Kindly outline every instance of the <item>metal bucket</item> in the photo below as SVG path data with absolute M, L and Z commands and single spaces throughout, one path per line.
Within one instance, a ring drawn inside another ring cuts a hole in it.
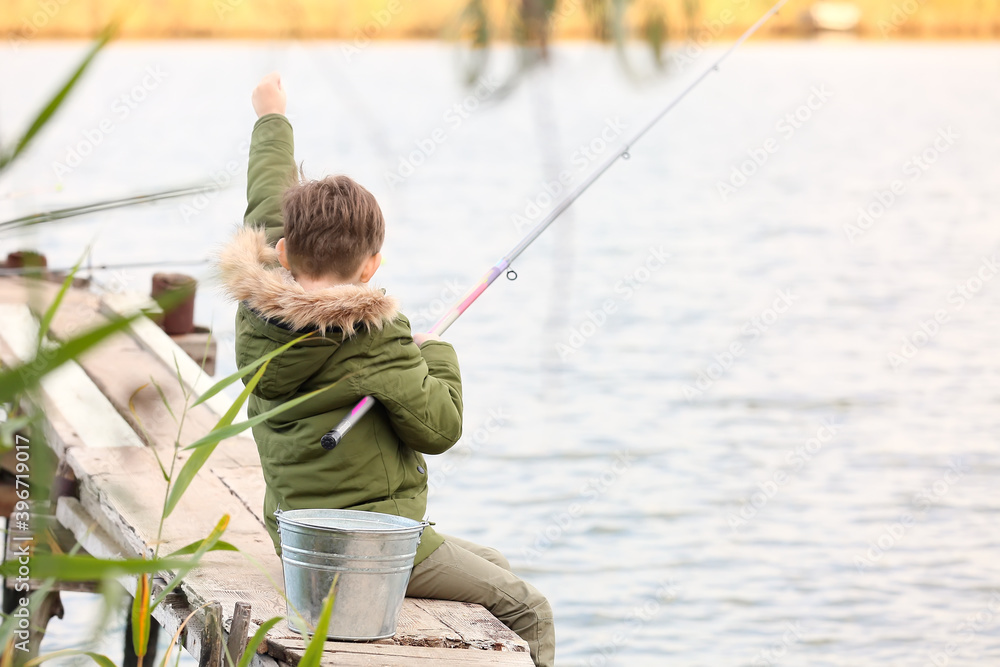
M 388 638 L 394 635 L 421 534 L 427 523 L 387 514 L 351 510 L 306 509 L 275 512 L 279 527 L 289 627 L 304 635 L 312 634 L 321 614 L 324 599 L 329 591 L 335 576 L 339 574 L 335 601 L 327 635 L 330 639 L 360 641 Z M 302 628 L 301 619 L 308 625 Z

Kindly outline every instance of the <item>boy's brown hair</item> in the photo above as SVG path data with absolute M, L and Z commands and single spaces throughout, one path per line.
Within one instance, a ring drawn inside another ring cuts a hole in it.
M 355 273 L 365 259 L 379 252 L 384 241 L 385 227 L 383 215 L 375 198 L 368 190 L 347 176 L 339 175 L 316 180 L 307 180 L 291 187 L 284 193 L 282 207 L 287 258 L 293 275 L 304 275 L 312 278 L 331 277 L 346 278 Z

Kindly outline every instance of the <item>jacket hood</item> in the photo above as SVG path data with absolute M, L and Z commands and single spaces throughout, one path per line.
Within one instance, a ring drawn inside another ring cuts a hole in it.
M 268 244 L 265 230 L 243 226 L 221 251 L 218 261 L 218 269 L 223 287 L 230 297 L 242 302 L 265 318 L 279 321 L 295 330 L 316 329 L 325 334 L 328 329 L 339 329 L 348 338 L 359 328 L 378 330 L 398 315 L 398 301 L 378 289 L 363 285 L 345 284 L 308 292 L 279 264 L 277 251 Z

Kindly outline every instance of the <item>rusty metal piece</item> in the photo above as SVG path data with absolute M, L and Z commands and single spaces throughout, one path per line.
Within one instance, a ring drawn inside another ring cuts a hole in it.
M 189 291 L 185 299 L 180 303 L 161 317 L 157 323 L 168 335 L 179 335 L 192 333 L 195 329 L 194 322 L 194 308 L 197 283 L 193 277 L 178 273 L 155 273 L 152 279 L 152 297 L 156 298 L 165 293 L 177 290 Z
M 45 255 L 31 250 L 19 250 L 8 254 L 7 258 L 4 264 L 5 268 L 21 268 L 30 267 L 39 268 L 43 270 L 47 269 L 47 259 Z

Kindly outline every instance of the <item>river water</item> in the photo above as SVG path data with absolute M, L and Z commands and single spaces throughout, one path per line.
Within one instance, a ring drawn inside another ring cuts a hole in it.
M 1000 46 L 989 44 L 815 41 L 747 44 L 652 130 L 516 263 L 517 281 L 499 280 L 446 335 L 458 350 L 464 377 L 466 435 L 460 446 L 433 461 L 429 516 L 442 531 L 498 547 L 554 604 L 560 665 L 932 665 L 991 664 L 1000 659 L 1000 591 L 998 466 L 1000 280 L 996 280 L 1000 226 Z M 555 49 L 551 66 L 504 88 L 511 54 L 495 53 L 489 76 L 472 89 L 460 86 L 455 48 L 433 43 L 374 44 L 354 54 L 328 43 L 118 43 L 105 53 L 56 122 L 0 182 L 2 218 L 63 205 L 212 179 L 233 184 L 202 199 L 171 201 L 40 228 L 28 239 L 4 238 L 4 249 L 32 243 L 48 253 L 50 265 L 70 266 L 89 242 L 94 263 L 203 259 L 241 220 L 252 85 L 268 70 L 284 72 L 299 158 L 310 176 L 344 171 L 372 189 L 384 207 L 389 229 L 378 283 L 400 297 L 416 328 L 423 328 L 516 242 L 568 184 L 576 183 L 678 92 L 720 52 L 716 46 L 655 76 L 641 51 L 627 65 L 599 45 L 568 44 Z M 8 141 L 80 54 L 83 44 L 41 43 L 4 51 L 0 77 L 11 94 L 0 97 L 3 138 Z M 220 372 L 232 371 L 233 306 L 204 284 L 196 317 L 220 336 Z M 82 597 L 66 621 L 53 621 L 47 647 L 71 645 L 85 635 L 93 602 Z M 109 287 L 147 290 L 151 269 L 96 273 Z

